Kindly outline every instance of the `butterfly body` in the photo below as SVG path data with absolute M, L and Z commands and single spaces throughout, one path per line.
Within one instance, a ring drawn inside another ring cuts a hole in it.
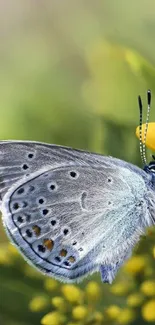
M 78 281 L 88 274 L 99 270 L 103 282 L 112 282 L 119 268 L 131 254 L 133 245 L 138 241 L 140 235 L 145 232 L 146 227 L 155 224 L 155 180 L 154 163 L 143 170 L 131 164 L 118 159 L 69 148 L 35 142 L 13 141 L 1 141 L 0 146 L 0 192 L 2 204 L 1 208 L 3 217 L 3 223 L 10 238 L 20 250 L 26 259 L 44 273 L 66 282 Z

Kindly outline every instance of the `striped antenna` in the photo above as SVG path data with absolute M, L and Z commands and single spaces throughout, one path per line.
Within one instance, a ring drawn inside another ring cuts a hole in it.
M 145 159 L 146 160 L 146 140 L 148 128 L 149 118 L 150 114 L 151 102 L 151 92 L 149 89 L 147 92 L 147 114 L 145 128 L 144 134 L 143 147 L 143 154 L 145 158 Z M 147 162 L 145 161 L 145 163 Z
M 142 135 L 142 121 L 143 123 L 142 119 L 143 111 L 142 101 L 140 96 L 138 96 L 139 112 L 140 112 L 139 123 L 139 144 L 140 154 L 143 165 L 147 164 L 146 163 L 146 156 L 145 158 L 143 154 L 143 150 Z
M 147 164 L 146 155 L 146 140 L 148 128 L 149 118 L 150 114 L 151 102 L 151 92 L 149 89 L 147 92 L 147 115 L 146 120 L 144 134 L 144 138 L 142 143 L 142 125 L 143 121 L 142 120 L 143 112 L 143 108 L 142 101 L 140 96 L 138 96 L 138 101 L 140 114 L 139 127 L 139 133 L 140 149 L 140 153 L 142 162 L 144 166 Z

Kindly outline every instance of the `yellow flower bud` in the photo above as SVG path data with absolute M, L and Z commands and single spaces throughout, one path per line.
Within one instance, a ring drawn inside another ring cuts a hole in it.
M 63 298 L 59 296 L 54 296 L 56 297 L 53 297 L 51 301 L 54 307 L 60 309 L 62 311 L 63 310 L 64 311 L 66 306 L 64 298 Z
M 146 140 L 146 147 L 150 148 L 150 149 L 155 151 L 155 123 L 153 122 L 152 122 L 148 124 L 148 130 Z M 145 125 L 144 123 L 142 126 L 142 143 L 144 139 Z M 136 135 L 139 139 L 139 125 L 136 129 Z
M 155 281 L 147 280 L 148 281 L 144 281 L 141 286 L 140 288 L 143 293 L 148 296 L 155 296 Z
M 39 312 L 43 310 L 48 306 L 49 302 L 48 298 L 44 296 L 38 296 L 34 297 L 30 302 L 29 305 L 29 309 L 33 312 Z
M 138 293 L 136 293 L 129 295 L 127 298 L 127 305 L 131 307 L 136 307 L 142 304 L 142 303 L 144 299 L 143 295 L 142 295 Z
M 155 299 L 153 299 L 149 301 L 142 307 L 142 315 L 145 320 L 149 322 L 155 322 Z
M 123 268 L 125 272 L 135 275 L 142 272 L 144 269 L 147 263 L 145 262 L 147 262 L 145 257 L 143 256 L 137 255 L 132 257 L 126 262 L 126 263 Z
M 106 310 L 106 315 L 112 320 L 113 320 L 117 319 L 121 311 L 121 308 L 116 305 L 113 305 L 109 306 Z
M 87 284 L 86 289 L 86 293 L 89 299 L 92 300 L 96 300 L 100 297 L 101 293 L 101 288 L 98 283 L 94 281 L 91 281 Z
M 120 296 L 126 295 L 129 291 L 131 287 L 130 286 L 129 284 L 121 282 L 118 282 L 114 284 L 110 287 L 110 291 L 114 294 Z
M 81 303 L 83 299 L 83 294 L 82 290 L 81 290 L 77 287 L 75 285 L 71 285 L 67 284 L 65 285 L 63 285 L 61 289 L 64 296 L 69 302 L 74 303 L 76 302 Z
M 63 325 L 61 324 L 65 322 L 65 318 L 64 315 L 63 315 L 58 312 L 51 312 L 47 314 L 41 319 L 41 324 L 44 325 Z
M 81 305 L 79 306 L 77 306 L 73 308 L 72 313 L 73 317 L 78 320 L 82 320 L 85 319 L 88 314 L 88 311 L 86 307 Z
M 54 279 L 50 278 L 46 278 L 44 282 L 45 289 L 49 291 L 55 291 L 53 290 L 57 289 L 58 285 L 58 282 Z
M 126 308 L 124 309 L 122 309 L 117 319 L 118 324 L 128 324 L 134 320 L 135 316 L 134 312 L 130 309 Z

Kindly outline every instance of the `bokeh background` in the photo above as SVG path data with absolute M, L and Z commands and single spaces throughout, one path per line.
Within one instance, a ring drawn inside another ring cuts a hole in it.
M 101 153 L 118 157 L 136 164 L 140 166 L 138 142 L 135 136 L 135 129 L 139 122 L 139 114 L 136 95 L 141 94 L 146 106 L 146 91 L 149 87 L 152 91 L 154 105 L 151 112 L 151 120 L 155 122 L 155 0 L 145 0 L 116 1 L 108 0 L 54 0 L 50 1 L 44 0 L 0 0 L 0 139 L 21 139 L 36 140 L 65 145 Z M 155 322 L 155 229 L 149 229 L 147 234 L 135 248 L 133 256 L 118 273 L 116 279 L 112 285 L 102 284 L 98 274 L 89 277 L 79 285 L 66 285 L 45 277 L 26 264 L 13 246 L 9 244 L 1 224 L 0 231 L 0 325 L 7 325 L 71 325 L 132 324 L 141 325 Z

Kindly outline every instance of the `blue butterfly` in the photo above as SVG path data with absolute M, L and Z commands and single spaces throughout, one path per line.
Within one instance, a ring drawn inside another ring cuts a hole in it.
M 127 162 L 114 158 L 60 146 L 36 142 L 20 141 L 0 141 L 0 188 L 1 208 L 4 226 L 11 241 L 17 246 L 28 262 L 47 275 L 66 282 L 73 282 L 78 281 L 89 274 L 100 271 L 102 281 L 111 283 L 120 267 L 131 255 L 133 247 L 144 232 L 146 228 L 155 224 L 155 162 L 154 157 L 150 163 L 146 165 L 145 145 L 148 123 L 147 119 L 144 144 L 142 144 L 142 102 L 139 96 L 140 118 L 140 148 L 142 159 L 145 165 L 143 170 Z M 150 109 L 151 93 L 148 90 L 148 113 Z

